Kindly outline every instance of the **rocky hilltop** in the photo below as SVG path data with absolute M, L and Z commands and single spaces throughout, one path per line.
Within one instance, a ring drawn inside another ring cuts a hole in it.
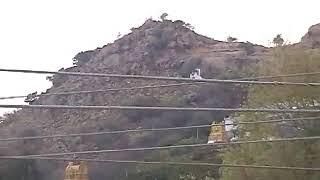
M 307 33 L 302 37 L 301 42 L 302 45 L 305 46 L 309 48 L 319 48 L 320 46 L 320 23 L 315 25 L 314 25 L 310 27 Z
M 202 78 L 228 79 L 246 77 L 254 74 L 249 68 L 270 56 L 271 49 L 247 42 L 227 42 L 219 41 L 197 34 L 184 22 L 179 20 L 175 21 L 165 20 L 161 21 L 147 20 L 141 27 L 131 29 L 132 32 L 122 37 L 114 42 L 93 50 L 81 52 L 74 57 L 74 66 L 60 71 L 77 72 L 88 72 L 159 76 L 188 77 L 192 70 L 200 67 Z M 224 113 L 193 113 L 146 111 L 107 111 L 51 110 L 37 110 L 23 109 L 6 116 L 0 131 L 2 137 L 44 134 L 61 134 L 85 132 L 93 132 L 145 128 L 154 128 L 209 124 L 214 120 L 219 121 L 224 117 Z M 229 85 L 207 84 L 198 85 L 112 92 L 58 96 L 42 96 L 32 104 L 90 105 L 120 105 L 153 106 L 208 107 L 238 107 L 245 98 L 246 92 L 245 87 Z M 179 133 L 171 132 L 121 134 L 96 136 L 48 139 L 40 141 L 13 142 L 5 145 L 9 147 L 15 147 L 19 145 L 23 147 L 10 152 L 6 151 L 2 154 L 31 154 L 91 150 L 159 146 L 206 142 L 208 129 L 201 129 L 196 136 L 196 130 L 187 130 Z M 101 78 L 66 76 L 55 75 L 47 78 L 52 81 L 52 86 L 46 93 L 104 89 L 174 83 L 174 82 L 109 78 Z M 206 149 L 200 149 L 195 151 L 189 150 L 165 150 L 158 152 L 133 152 L 92 155 L 83 155 L 83 157 L 125 160 L 164 160 L 169 159 L 219 162 L 218 158 Z M 90 172 L 92 180 L 105 179 L 128 179 L 128 173 L 133 180 L 140 172 L 140 177 L 157 173 L 160 167 L 145 168 L 132 165 L 90 164 Z M 39 172 L 34 179 L 62 179 L 64 163 L 36 162 L 31 166 Z M 316 46 L 319 39 L 319 25 L 314 25 L 302 39 L 302 44 Z M 202 172 L 215 171 L 217 169 L 203 169 Z M 186 168 L 178 171 L 186 171 L 191 170 Z

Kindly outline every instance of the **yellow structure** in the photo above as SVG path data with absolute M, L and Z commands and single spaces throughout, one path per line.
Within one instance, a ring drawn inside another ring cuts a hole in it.
M 225 126 L 223 122 L 218 124 L 214 123 L 212 124 L 215 125 L 211 127 L 211 131 L 210 134 L 208 138 L 208 144 L 212 143 L 221 142 L 226 142 L 225 133 Z
M 80 164 L 76 165 L 72 162 L 69 162 L 65 170 L 65 176 L 64 180 L 89 180 L 88 175 L 88 170 L 87 166 L 85 162 L 81 161 Z

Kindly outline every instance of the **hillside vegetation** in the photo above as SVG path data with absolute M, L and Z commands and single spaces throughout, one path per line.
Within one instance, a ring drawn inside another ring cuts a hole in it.
M 192 70 L 200 67 L 202 78 L 230 79 L 262 75 L 271 75 L 315 71 L 319 70 L 319 50 L 315 42 L 311 48 L 309 42 L 313 37 L 305 37 L 303 43 L 268 48 L 250 43 L 232 41 L 228 42 L 218 41 L 195 33 L 189 24 L 179 20 L 175 21 L 163 19 L 161 21 L 147 20 L 141 27 L 131 28 L 132 32 L 109 44 L 97 49 L 78 53 L 73 59 L 74 66 L 60 71 L 108 73 L 142 75 L 188 77 Z M 228 108 L 245 107 L 279 107 L 320 108 L 311 103 L 318 101 L 319 89 L 312 87 L 299 88 L 293 87 L 225 85 L 221 84 L 181 86 L 152 89 L 146 89 L 90 94 L 56 96 L 42 96 L 32 104 L 91 105 L 167 106 L 182 107 L 224 107 Z M 61 134 L 85 132 L 94 132 L 146 128 L 158 128 L 210 124 L 214 121 L 219 122 L 228 114 L 245 121 L 253 121 L 269 118 L 312 116 L 303 114 L 296 115 L 290 114 L 229 114 L 222 112 L 187 112 L 143 111 L 114 111 L 50 110 L 22 109 L 5 116 L 0 128 L 0 137 L 30 136 L 48 134 Z M 170 161 L 257 164 L 263 163 L 278 165 L 315 167 L 319 166 L 316 160 L 320 142 L 309 141 L 305 143 L 288 143 L 243 145 L 229 149 L 222 153 L 209 147 L 162 150 L 158 151 L 131 152 L 85 155 L 79 157 L 86 158 L 151 161 Z M 150 132 L 106 135 L 10 142 L 1 142 L 1 145 L 9 149 L 1 149 L 0 155 L 23 155 L 45 153 L 160 146 L 201 143 L 206 143 L 209 132 L 209 128 L 203 128 L 190 130 L 159 132 Z M 89 163 L 90 180 L 169 180 L 186 179 L 216 180 L 220 178 L 225 180 L 234 179 L 257 179 L 256 177 L 275 180 L 281 177 L 289 177 L 297 180 L 305 175 L 309 180 L 318 179 L 319 175 L 304 172 L 262 171 L 247 169 L 228 169 L 222 168 L 181 166 Z M 64 162 L 25 160 L 8 160 L 0 162 L 0 180 L 52 180 L 63 179 Z M 82 77 L 55 75 L 47 78 L 53 85 L 46 93 L 104 89 L 174 83 L 164 81 Z M 271 125 L 240 127 L 240 134 L 242 139 L 258 139 L 272 137 L 319 135 L 319 123 L 310 121 L 284 125 L 284 130 L 279 124 Z M 310 82 L 319 81 L 319 77 L 282 78 L 277 81 L 303 81 Z M 252 132 L 248 138 L 243 135 L 246 131 Z
M 224 163 L 252 164 L 261 165 L 308 167 L 320 167 L 320 143 L 317 139 L 308 141 L 284 142 L 259 144 L 241 145 L 229 149 L 223 154 L 222 158 Z M 286 108 L 316 109 L 320 108 L 319 103 L 320 99 L 319 95 L 320 89 L 316 87 L 294 87 L 284 86 L 280 87 L 270 86 L 262 86 L 260 87 L 250 87 L 248 91 L 248 98 L 244 107 Z M 291 74 L 305 72 L 315 72 L 320 70 L 320 51 L 317 49 L 307 49 L 287 47 L 278 47 L 273 50 L 273 57 L 261 63 L 259 70 L 259 74 L 268 75 L 281 74 Z M 271 124 L 263 124 L 248 126 L 241 126 L 240 135 L 242 140 L 249 140 L 292 137 L 320 136 L 320 120 L 309 120 L 307 121 L 296 121 Z M 275 170 L 236 169 L 225 168 L 222 172 L 222 180 L 229 180 L 235 179 L 242 180 L 252 179 L 269 180 L 285 179 L 298 180 L 306 179 L 311 180 L 315 180 L 320 178 L 320 174 L 316 172 Z M 239 121 L 256 121 L 268 119 L 283 119 L 309 117 L 319 117 L 320 113 L 291 114 L 293 113 L 280 114 L 254 113 L 237 113 L 235 115 Z M 320 82 L 320 77 L 316 75 L 305 77 L 290 77 L 282 78 L 278 81 L 305 82 Z M 246 132 L 250 132 L 250 136 L 246 136 Z

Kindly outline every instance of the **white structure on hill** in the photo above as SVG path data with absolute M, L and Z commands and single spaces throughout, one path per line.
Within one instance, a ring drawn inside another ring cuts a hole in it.
M 193 70 L 190 75 L 190 78 L 193 79 L 202 79 L 200 69 L 198 68 L 194 70 Z

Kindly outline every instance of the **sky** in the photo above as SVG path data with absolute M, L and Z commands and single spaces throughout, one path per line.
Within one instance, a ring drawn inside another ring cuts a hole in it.
M 123 35 L 130 32 L 131 27 L 138 27 L 148 18 L 158 19 L 161 14 L 165 12 L 169 14 L 168 19 L 175 20 L 179 19 L 189 23 L 194 26 L 196 32 L 218 40 L 224 40 L 229 36 L 237 37 L 241 41 L 246 41 L 267 46 L 271 45 L 270 41 L 280 32 L 286 41 L 293 43 L 299 41 L 311 25 L 320 23 L 320 0 L 208 0 L 200 0 L 196 1 L 186 0 L 163 0 L 159 1 L 145 0 L 86 0 L 0 0 L 0 68 L 7 68 L 41 70 L 49 70 L 56 71 L 63 67 L 72 67 L 72 59 L 78 52 L 97 48 L 114 41 L 119 33 Z M 38 75 L 0 72 L 0 96 L 26 95 L 34 91 L 43 92 L 52 85 L 45 79 L 46 75 Z M 0 100 L 0 104 L 23 104 L 23 99 L 18 100 Z M 0 109 L 0 114 L 10 111 L 9 109 Z

